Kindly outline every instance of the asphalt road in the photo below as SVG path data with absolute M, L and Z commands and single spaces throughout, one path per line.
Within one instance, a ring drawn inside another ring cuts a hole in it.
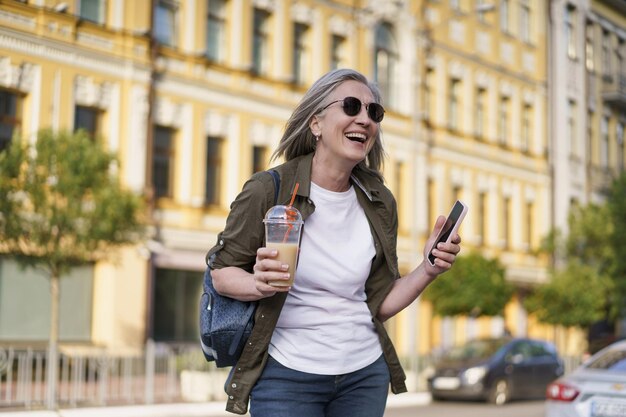
M 479 402 L 450 402 L 436 402 L 424 405 L 411 406 L 405 407 L 394 407 L 385 412 L 385 417 L 453 417 L 457 416 L 470 417 L 543 417 L 544 413 L 544 401 L 520 401 L 512 402 L 503 406 L 495 406 L 490 404 Z

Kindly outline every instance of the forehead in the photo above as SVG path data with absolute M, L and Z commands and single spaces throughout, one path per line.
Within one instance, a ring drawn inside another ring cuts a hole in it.
M 330 94 L 330 98 L 334 100 L 338 99 L 342 99 L 348 96 L 352 96 L 357 98 L 361 100 L 362 102 L 367 103 L 374 101 L 373 95 L 371 91 L 367 85 L 355 80 L 347 80 L 337 86 L 334 91 Z

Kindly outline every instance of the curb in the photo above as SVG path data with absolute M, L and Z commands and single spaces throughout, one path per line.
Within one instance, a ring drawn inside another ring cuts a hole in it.
M 143 417 L 220 417 L 233 415 L 225 411 L 225 401 L 216 401 L 201 403 L 180 403 L 145 405 L 139 405 L 62 409 L 57 411 L 16 411 L 0 412 L 0 417 L 135 417 L 139 415 Z M 428 405 L 431 401 L 430 393 L 404 393 L 397 395 L 390 394 L 387 401 L 387 409 Z

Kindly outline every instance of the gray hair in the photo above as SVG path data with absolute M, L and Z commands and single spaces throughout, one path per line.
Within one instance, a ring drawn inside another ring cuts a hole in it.
M 366 78 L 363 74 L 351 69 L 336 69 L 325 74 L 313 84 L 305 94 L 287 122 L 285 131 L 271 159 L 274 160 L 283 156 L 287 161 L 315 151 L 316 147 L 316 139 L 308 126 L 312 117 L 320 111 L 327 98 L 336 87 L 346 81 L 352 80 L 360 82 L 368 86 L 376 103 L 381 103 L 381 95 L 377 86 Z M 384 151 L 381 138 L 381 131 L 379 127 L 372 147 L 364 161 L 359 162 L 355 168 L 372 174 L 382 181 L 383 177 L 381 172 L 384 156 Z

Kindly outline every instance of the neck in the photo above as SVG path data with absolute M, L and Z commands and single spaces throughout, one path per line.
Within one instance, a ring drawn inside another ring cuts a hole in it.
M 350 178 L 353 166 L 338 166 L 320 156 L 316 153 L 313 158 L 312 164 L 311 179 L 314 183 L 321 187 L 330 191 L 339 192 L 347 191 L 350 187 Z

